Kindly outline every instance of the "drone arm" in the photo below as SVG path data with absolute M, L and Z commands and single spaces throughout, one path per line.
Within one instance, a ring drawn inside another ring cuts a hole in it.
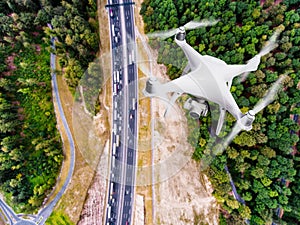
M 155 78 L 151 78 L 147 81 L 146 86 L 146 87 L 143 91 L 144 95 L 146 96 L 153 97 L 155 96 L 160 98 L 166 101 L 166 110 L 164 114 L 164 118 L 165 117 L 170 108 L 173 106 L 177 98 L 181 96 L 183 92 L 175 83 L 171 81 L 166 83 L 162 84 L 156 79 Z M 170 92 L 174 92 L 170 101 L 167 94 Z
M 188 44 L 185 40 L 181 41 L 180 41 L 175 38 L 175 41 L 177 44 L 183 51 L 185 55 L 188 60 L 188 68 L 185 69 L 194 70 L 199 67 L 199 57 L 204 57 L 196 51 L 193 47 Z
M 258 66 L 260 62 L 260 55 L 256 55 L 256 56 L 249 60 L 247 64 L 241 65 L 227 65 L 227 71 L 228 71 L 225 76 L 226 81 L 227 80 L 231 80 L 235 77 L 243 73 L 248 72 L 254 71 L 258 69 Z
M 224 123 L 226 113 L 226 109 L 224 107 L 220 106 L 219 105 L 220 113 L 220 114 L 216 130 L 216 135 L 219 135 Z M 229 91 L 232 85 L 232 79 L 227 82 L 228 89 Z

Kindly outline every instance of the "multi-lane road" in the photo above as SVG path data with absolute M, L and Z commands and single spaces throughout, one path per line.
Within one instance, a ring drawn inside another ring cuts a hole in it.
M 105 224 L 116 224 L 127 225 L 132 224 L 133 213 L 135 178 L 136 173 L 137 125 L 137 100 L 138 96 L 137 87 L 137 71 L 135 63 L 135 40 L 134 17 L 133 11 L 134 3 L 129 0 L 109 0 L 106 6 L 110 24 L 110 36 L 112 63 L 111 61 L 112 75 L 112 113 L 112 125 L 110 165 L 110 173 L 107 197 L 107 204 L 105 220 Z

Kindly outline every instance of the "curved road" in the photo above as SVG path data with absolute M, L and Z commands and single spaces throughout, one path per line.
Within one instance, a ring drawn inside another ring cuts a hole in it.
M 33 215 L 25 215 L 21 214 L 17 215 L 0 197 L 0 215 L 2 211 L 1 218 L 7 223 L 11 225 L 24 225 L 41 224 L 45 224 L 45 222 L 51 214 L 55 206 L 64 193 L 67 187 L 71 180 L 73 174 L 75 162 L 75 146 L 73 138 L 66 119 L 64 113 L 59 94 L 55 71 L 56 67 L 55 63 L 56 59 L 55 55 L 51 53 L 50 64 L 52 71 L 51 78 L 52 76 L 52 90 L 54 98 L 53 101 L 57 102 L 58 110 L 59 111 L 55 113 L 61 118 L 63 124 L 63 128 L 67 134 L 68 140 L 70 147 L 70 163 L 69 168 L 68 175 L 62 187 L 58 193 L 52 201 L 42 209 L 39 212 L 37 216 Z M 33 220 L 26 220 L 22 218 L 24 216 L 31 217 Z M 55 49 L 54 40 L 52 37 L 51 42 L 52 43 L 51 47 Z M 51 29 L 51 25 L 47 25 L 50 27 Z
M 39 212 L 37 219 L 34 220 L 40 224 L 44 224 L 47 219 L 51 214 L 55 206 L 64 193 L 67 188 L 67 187 L 71 180 L 73 174 L 75 163 L 75 146 L 73 138 L 71 132 L 64 114 L 63 108 L 60 99 L 57 82 L 55 70 L 56 70 L 56 57 L 55 55 L 51 53 L 50 63 L 52 71 L 52 81 L 53 95 L 57 104 L 58 110 L 58 112 L 56 112 L 60 117 L 62 121 L 63 125 L 63 129 L 64 129 L 67 135 L 68 140 L 70 147 L 70 163 L 69 168 L 68 175 L 62 187 L 58 193 L 52 201 L 44 208 Z M 52 44 L 52 48 L 55 48 L 54 40 L 56 39 L 52 38 L 51 42 Z

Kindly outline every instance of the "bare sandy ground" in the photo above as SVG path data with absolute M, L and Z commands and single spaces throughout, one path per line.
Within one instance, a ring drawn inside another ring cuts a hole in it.
M 155 149 L 155 163 L 167 164 L 167 166 L 162 166 L 160 170 L 155 170 L 155 176 L 157 180 L 161 176 L 167 180 L 158 182 L 155 186 L 155 217 L 154 224 L 200 224 L 200 222 L 214 225 L 218 224 L 218 206 L 211 194 L 212 190 L 208 181 L 204 175 L 200 173 L 198 163 L 190 159 L 193 148 L 186 141 L 188 131 L 186 127 L 181 125 L 186 123 L 183 117 L 179 118 L 180 112 L 183 116 L 184 115 L 178 106 L 174 118 L 170 118 L 157 120 L 164 129 L 160 131 L 161 139 Z M 153 101 L 154 111 L 161 115 L 164 109 L 158 101 Z M 175 154 L 180 158 L 176 160 L 171 157 Z M 166 176 L 166 169 L 168 172 Z
M 161 100 L 153 99 L 152 102 L 155 124 L 155 133 L 156 139 L 154 145 L 155 181 L 159 183 L 155 184 L 154 217 L 153 224 L 164 224 L 168 225 L 175 224 L 177 225 L 198 224 L 202 223 L 214 225 L 218 225 L 218 206 L 215 199 L 211 196 L 212 189 L 205 175 L 200 173 L 199 164 L 192 160 L 191 157 L 194 148 L 187 143 L 187 122 L 184 113 L 180 107 L 176 104 L 168 113 L 165 119 L 163 116 L 165 109 L 165 104 Z M 154 69 L 157 77 L 167 79 L 159 66 Z
M 153 224 L 164 224 L 168 225 L 175 224 L 180 224 L 184 225 L 191 224 L 204 224 L 217 225 L 219 216 L 217 203 L 212 194 L 212 189 L 210 183 L 205 175 L 200 173 L 199 166 L 195 161 L 191 160 L 190 156 L 194 150 L 187 142 L 187 136 L 188 132 L 184 113 L 181 108 L 175 105 L 168 113 L 165 119 L 163 116 L 165 109 L 165 102 L 154 98 L 152 101 L 152 119 L 154 119 L 155 129 L 154 140 L 154 160 L 155 170 L 154 168 L 155 186 L 154 203 Z M 139 32 L 144 36 L 143 27 L 144 27 L 142 18 L 138 13 L 140 10 L 142 0 L 136 0 L 136 6 L 135 19 Z M 152 70 L 155 76 L 164 80 L 168 80 L 164 66 L 158 65 L 152 62 Z M 156 53 L 150 50 L 152 57 L 151 61 L 156 62 Z

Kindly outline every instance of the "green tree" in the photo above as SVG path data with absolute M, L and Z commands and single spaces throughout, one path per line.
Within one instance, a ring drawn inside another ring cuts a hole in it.
M 238 209 L 240 216 L 244 219 L 250 219 L 251 217 L 251 211 L 249 207 L 245 205 L 240 205 L 240 207 Z
M 233 141 L 235 143 L 241 146 L 246 146 L 250 147 L 255 145 L 256 143 L 256 141 L 254 137 L 247 132 L 242 132 L 241 134 L 236 137 Z
M 69 59 L 67 67 L 65 69 L 65 74 L 66 80 L 71 90 L 74 91 L 77 86 L 80 79 L 83 74 L 84 71 L 80 64 L 80 62 L 74 59 Z

